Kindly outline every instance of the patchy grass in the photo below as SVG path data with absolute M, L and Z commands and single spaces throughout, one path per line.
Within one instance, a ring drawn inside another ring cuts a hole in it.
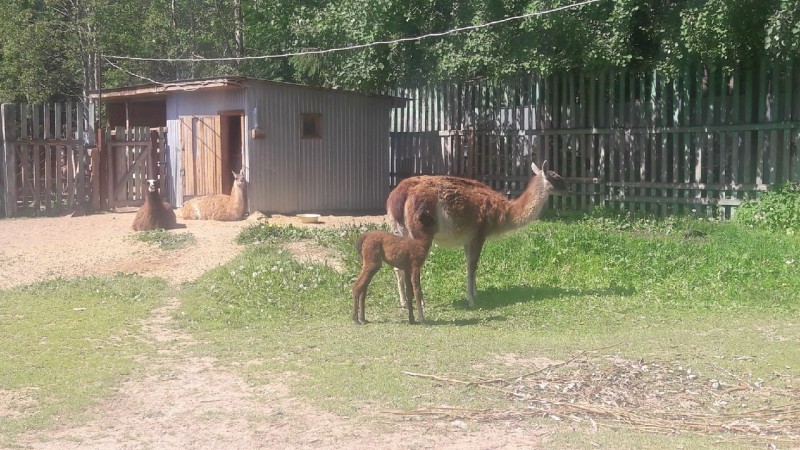
M 143 231 L 134 233 L 130 235 L 129 239 L 150 244 L 166 251 L 182 249 L 195 244 L 196 240 L 195 236 L 189 232 L 180 233 L 172 232 L 162 229 Z
M 40 429 L 62 421 L 80 421 L 89 405 L 112 393 L 113 384 L 136 367 L 135 356 L 147 350 L 145 345 L 136 338 L 141 320 L 161 298 L 167 285 L 163 281 L 132 276 L 118 276 L 110 278 L 90 278 L 72 281 L 56 280 L 0 292 L 0 342 L 4 342 L 0 350 L 0 446 L 5 446 L 4 439 L 29 429 Z
M 491 377 L 511 377 L 538 369 L 537 360 L 565 360 L 585 350 L 630 361 L 668 361 L 671 367 L 690 368 L 699 380 L 734 385 L 741 382 L 751 390 L 789 388 L 798 379 L 800 358 L 798 316 L 800 279 L 800 238 L 748 228 L 736 224 L 675 218 L 663 220 L 645 218 L 583 217 L 536 223 L 486 245 L 479 268 L 477 308 L 469 311 L 464 302 L 465 283 L 463 251 L 434 247 L 423 274 L 428 326 L 410 326 L 398 306 L 392 270 L 385 268 L 374 278 L 367 296 L 367 326 L 356 326 L 350 322 L 350 288 L 359 264 L 352 246 L 359 229 L 317 231 L 260 226 L 245 230 L 239 239 L 251 244 L 239 258 L 207 274 L 184 291 L 181 322 L 209 345 L 203 349 L 235 362 L 246 361 L 250 378 L 265 381 L 280 372 L 302 373 L 293 388 L 341 415 L 369 415 L 388 410 L 418 411 L 443 406 L 505 410 L 530 406 L 505 393 L 469 385 L 420 379 L 405 372 L 474 381 Z M 278 245 L 284 241 L 313 238 L 345 255 L 346 276 L 324 266 L 298 263 Z M 594 440 L 620 445 L 653 446 L 666 442 L 633 427 L 622 436 L 598 415 L 601 433 Z M 717 439 L 687 434 L 670 441 L 673 445 L 706 446 Z M 747 406 L 756 408 L 783 401 L 762 390 Z M 564 430 L 556 441 L 586 442 Z

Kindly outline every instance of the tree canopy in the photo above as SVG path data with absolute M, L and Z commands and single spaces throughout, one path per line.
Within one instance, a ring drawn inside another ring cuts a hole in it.
M 107 87 L 220 75 L 236 75 L 372 91 L 424 82 L 504 77 L 525 72 L 549 73 L 572 70 L 594 70 L 613 67 L 647 71 L 676 71 L 688 63 L 700 62 L 734 68 L 762 59 L 789 60 L 800 57 L 800 0 L 603 0 L 547 14 L 530 15 L 579 2 L 575 0 L 310 0 L 136 0 L 130 3 L 113 0 L 13 0 L 0 19 L 0 101 L 39 101 L 77 96 L 100 85 Z M 223 61 L 144 61 L 112 58 L 118 56 L 169 59 L 253 57 L 327 49 L 419 36 L 482 24 L 524 14 L 528 17 L 440 36 L 322 54 Z

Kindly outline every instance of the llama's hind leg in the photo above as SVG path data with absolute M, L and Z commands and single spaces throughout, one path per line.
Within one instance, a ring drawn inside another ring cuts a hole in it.
M 352 315 L 353 321 L 357 324 L 363 324 L 367 323 L 365 316 L 365 302 L 368 286 L 380 267 L 381 266 L 376 267 L 365 264 L 356 281 L 353 286 L 353 311 Z
M 473 241 L 464 246 L 467 265 L 467 299 L 468 307 L 470 308 L 474 307 L 475 298 L 477 294 L 476 281 L 476 274 L 479 260 L 484 242 L 484 238 L 476 237 Z

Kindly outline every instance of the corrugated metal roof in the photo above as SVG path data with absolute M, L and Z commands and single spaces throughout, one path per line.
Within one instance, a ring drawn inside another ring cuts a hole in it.
M 233 76 L 219 77 L 200 78 L 160 83 L 151 83 L 115 88 L 103 89 L 89 92 L 89 99 L 104 99 L 109 101 L 136 98 L 158 97 L 168 93 L 215 89 L 234 89 L 246 87 L 250 83 L 268 84 L 279 86 L 291 86 L 303 89 L 319 90 L 329 92 L 338 92 L 363 96 L 391 98 L 396 100 L 395 108 L 405 106 L 405 99 L 388 95 L 360 92 L 277 81 L 254 78 Z

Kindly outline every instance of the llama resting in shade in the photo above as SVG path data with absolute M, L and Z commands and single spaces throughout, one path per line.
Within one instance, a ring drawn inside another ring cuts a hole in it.
M 133 231 L 145 231 L 159 229 L 172 229 L 177 227 L 176 215 L 170 204 L 162 199 L 156 185 L 156 180 L 150 179 L 147 182 L 147 193 L 145 197 L 143 205 L 137 211 L 132 227 Z
M 242 168 L 239 174 L 233 172 L 234 180 L 230 195 L 220 194 L 203 196 L 194 198 L 184 203 L 181 212 L 182 219 L 197 220 L 234 221 L 243 219 L 245 215 L 247 206 L 247 183 L 244 172 L 244 168 Z
M 521 196 L 514 200 L 510 200 L 479 181 L 451 176 L 418 176 L 405 179 L 390 193 L 387 202 L 387 212 L 392 229 L 395 234 L 426 240 L 431 240 L 438 245 L 446 247 L 464 247 L 467 266 L 467 283 L 466 296 L 469 307 L 473 307 L 477 291 L 475 282 L 476 272 L 482 248 L 487 238 L 521 227 L 538 218 L 552 192 L 567 192 L 567 184 L 557 173 L 547 170 L 546 160 L 539 169 L 535 163 L 531 164 L 533 175 Z M 396 270 L 401 306 L 409 301 L 401 285 L 403 274 Z
M 421 269 L 428 255 L 431 244 L 430 240 L 408 238 L 395 235 L 382 231 L 370 231 L 359 236 L 356 242 L 356 248 L 362 260 L 362 268 L 352 290 L 353 300 L 353 321 L 357 324 L 365 324 L 365 302 L 367 289 L 373 277 L 379 270 L 384 262 L 403 271 L 402 289 L 407 297 L 412 296 L 416 299 L 417 311 L 416 321 L 424 323 L 423 298 L 420 282 Z M 413 302 L 409 300 L 406 304 L 408 311 L 408 318 L 410 323 L 414 323 Z

